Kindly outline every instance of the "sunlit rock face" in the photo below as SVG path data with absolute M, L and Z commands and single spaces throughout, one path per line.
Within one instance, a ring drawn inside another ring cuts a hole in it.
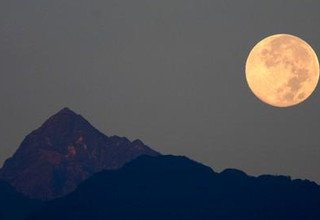
M 159 154 L 138 140 L 131 142 L 127 139 L 123 137 L 114 136 L 108 137 L 100 132 L 81 116 L 75 113 L 69 109 L 65 108 L 50 118 L 38 129 L 34 131 L 26 137 L 14 155 L 6 161 L 0 172 L 0 178 L 8 182 L 20 192 L 32 198 L 44 200 L 48 200 L 62 196 L 72 191 L 77 187 L 79 183 L 93 174 L 104 169 L 117 169 L 123 166 L 124 164 L 141 155 L 148 155 L 155 156 Z

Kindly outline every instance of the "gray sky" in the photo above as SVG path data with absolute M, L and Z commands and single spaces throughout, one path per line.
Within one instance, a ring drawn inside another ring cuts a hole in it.
M 0 101 L 2 105 L 0 109 L 0 164 L 13 153 L 27 134 L 41 125 L 43 121 L 66 105 L 86 117 L 93 125 L 108 135 L 115 134 L 133 139 L 138 138 L 162 153 L 184 155 L 209 165 L 217 171 L 230 167 L 241 169 L 253 175 L 266 173 L 287 175 L 314 180 L 320 183 L 320 111 L 319 107 L 320 99 L 319 89 L 303 104 L 285 109 L 275 108 L 261 103 L 251 92 L 246 83 L 244 72 L 244 64 L 250 49 L 262 38 L 277 33 L 295 34 L 308 42 L 320 54 L 320 1 L 276 0 L 271 1 L 189 0 L 90 0 L 58 1 L 46 0 L 1 0 L 0 5 Z

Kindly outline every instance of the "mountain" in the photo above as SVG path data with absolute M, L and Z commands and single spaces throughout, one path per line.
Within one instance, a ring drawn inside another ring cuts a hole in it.
M 265 175 L 254 178 L 239 170 L 233 169 L 227 169 L 220 173 L 214 172 L 211 168 L 181 156 L 161 155 L 144 144 L 140 140 L 130 141 L 124 137 L 112 136 L 108 137 L 100 132 L 81 116 L 66 108 L 49 118 L 39 129 L 34 131 L 26 137 L 14 155 L 6 161 L 0 172 L 0 219 L 23 219 L 27 216 L 31 220 L 44 219 L 160 219 L 226 219 L 249 220 L 253 219 L 292 220 L 320 220 L 320 187 L 315 183 L 305 180 L 293 180 L 289 177 Z M 41 200 L 50 200 L 45 202 Z
M 145 145 L 140 140 L 130 141 L 127 138 L 115 136 L 108 137 L 100 132 L 81 116 L 75 113 L 68 108 L 64 108 L 56 114 L 51 117 L 38 129 L 34 131 L 25 138 L 20 146 L 13 156 L 6 161 L 0 172 L 0 179 L 9 183 L 18 191 L 31 198 L 44 200 L 48 200 L 65 195 L 73 191 L 78 185 L 81 182 L 95 173 L 105 169 L 117 169 L 121 167 L 129 161 L 143 154 L 155 156 L 160 154 Z
M 7 183 L 3 181 L 0 181 L 0 219 L 3 220 L 18 220 L 23 219 L 28 215 L 38 209 L 41 208 L 42 204 L 40 201 L 33 200 L 27 198 L 21 194 L 15 191 L 16 190 Z
M 155 157 L 141 156 L 118 170 L 103 171 L 94 175 L 79 185 L 75 191 L 65 197 L 48 202 L 42 211 L 32 214 L 29 218 L 34 220 L 41 219 L 53 220 L 58 219 L 171 219 L 187 219 L 250 220 L 287 220 L 320 220 L 320 187 L 313 182 L 302 180 L 292 180 L 288 177 L 282 176 L 271 176 L 267 175 L 256 177 L 252 177 L 239 170 L 231 169 L 218 173 L 203 165 L 184 157 L 170 156 L 159 156 Z

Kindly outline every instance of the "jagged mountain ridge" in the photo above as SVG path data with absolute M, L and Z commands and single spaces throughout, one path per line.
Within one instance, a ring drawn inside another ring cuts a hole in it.
M 129 161 L 141 155 L 145 154 L 154 156 L 160 154 L 144 144 L 141 140 L 129 141 L 127 138 L 115 136 L 108 137 L 96 129 L 80 115 L 67 108 L 64 108 L 56 114 L 49 118 L 41 127 L 34 131 L 25 138 L 18 149 L 13 156 L 6 161 L 0 171 L 0 179 L 8 182 L 18 191 L 32 198 L 44 200 L 48 200 L 68 194 L 76 188 L 79 183 L 95 173 L 105 169 L 117 169 L 121 167 Z
M 313 182 L 305 180 L 294 180 L 286 176 L 278 176 L 264 175 L 257 177 L 249 176 L 240 170 L 228 169 L 220 173 L 216 173 L 210 168 L 185 157 L 165 155 L 156 157 L 142 156 L 130 162 L 118 170 L 106 170 L 94 175 L 79 185 L 75 191 L 64 197 L 47 203 L 45 208 L 30 216 L 31 220 L 44 219 L 52 220 L 65 219 L 147 219 L 203 219 L 250 220 L 265 219 L 282 220 L 286 219 L 295 220 L 320 220 L 320 187 Z
M 132 142 L 125 138 L 116 136 L 108 137 L 97 130 L 81 116 L 66 108 L 50 118 L 39 128 L 26 137 L 12 158 L 8 159 L 0 172 L 0 219 L 23 219 L 31 212 L 35 212 L 28 217 L 33 220 L 40 219 L 235 219 L 239 220 L 262 219 L 293 219 L 320 220 L 320 189 L 318 185 L 306 180 L 293 180 L 289 177 L 264 175 L 257 177 L 252 177 L 239 170 L 229 169 L 217 174 L 210 168 L 185 157 L 168 155 L 163 156 L 148 147 L 138 140 Z M 27 198 L 26 196 L 43 200 L 57 199 L 45 203 Z M 9 183 L 25 195 L 20 194 L 2 180 Z

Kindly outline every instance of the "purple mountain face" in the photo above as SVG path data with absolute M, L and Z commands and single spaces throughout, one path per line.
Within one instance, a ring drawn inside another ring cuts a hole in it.
M 66 108 L 65 108 L 51 117 L 38 129 L 34 131 L 26 137 L 14 155 L 6 161 L 0 172 L 0 179 L 4 180 L 11 184 L 18 191 L 32 198 L 44 200 L 50 200 L 67 194 L 75 190 L 79 183 L 86 179 L 95 173 L 105 169 L 111 170 L 120 168 L 125 164 L 141 155 L 157 156 L 159 153 L 146 146 L 139 139 L 131 142 L 126 138 L 115 136 L 108 137 L 100 132 L 81 116 Z

